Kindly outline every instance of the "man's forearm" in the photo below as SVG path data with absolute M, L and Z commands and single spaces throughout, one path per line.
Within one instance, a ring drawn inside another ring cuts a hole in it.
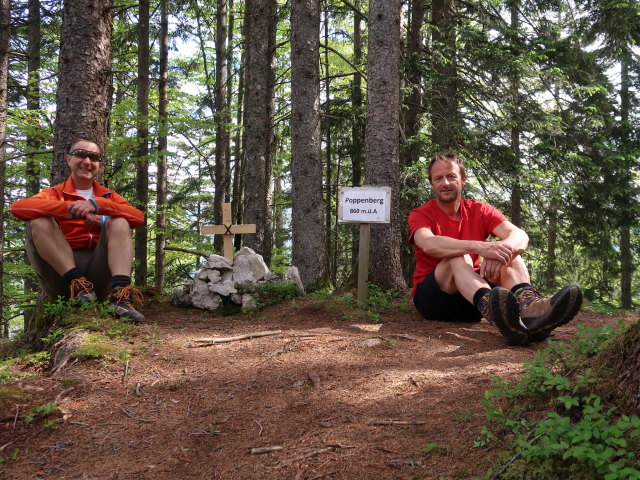
M 527 234 L 522 230 L 518 229 L 518 230 L 512 232 L 504 239 L 502 241 L 513 249 L 514 255 L 518 255 L 524 252 L 528 245 L 529 238 Z
M 477 253 L 478 241 L 454 239 L 446 236 L 433 236 L 423 239 L 418 245 L 427 255 L 439 258 L 448 258 L 460 256 L 473 253 Z

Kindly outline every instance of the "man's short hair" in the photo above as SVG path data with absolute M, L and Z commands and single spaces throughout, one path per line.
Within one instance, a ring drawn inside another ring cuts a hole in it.
M 69 149 L 69 153 L 75 149 L 73 148 L 77 145 L 76 144 L 83 141 L 93 143 L 97 146 L 101 155 L 104 155 L 104 150 L 100 144 L 96 141 L 90 138 L 80 137 L 76 138 L 74 138 L 71 144 Z
M 459 165 L 460 173 L 462 178 L 466 178 L 466 175 L 464 163 L 464 159 L 460 156 L 452 152 L 440 152 L 434 154 L 428 166 L 428 175 L 430 183 L 432 182 L 431 172 L 434 164 L 438 161 L 445 161 L 455 163 Z

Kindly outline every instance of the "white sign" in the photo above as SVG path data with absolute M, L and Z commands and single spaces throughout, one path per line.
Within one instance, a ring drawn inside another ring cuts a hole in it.
M 360 187 L 349 187 L 341 188 L 339 192 L 338 221 L 345 223 L 390 223 L 391 191 L 391 187 L 383 187 L 364 186 Z

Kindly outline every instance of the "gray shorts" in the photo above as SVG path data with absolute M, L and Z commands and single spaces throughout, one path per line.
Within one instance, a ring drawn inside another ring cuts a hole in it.
M 106 234 L 102 233 L 97 246 L 92 250 L 73 250 L 76 266 L 82 275 L 92 282 L 97 296 L 99 300 L 104 300 L 110 293 L 111 276 L 108 264 L 108 254 Z M 45 294 L 55 299 L 59 296 L 69 298 L 69 286 L 59 274 L 46 262 L 39 255 L 34 244 L 29 223 L 26 221 L 26 239 L 25 248 L 31 265 L 38 277 L 40 285 Z

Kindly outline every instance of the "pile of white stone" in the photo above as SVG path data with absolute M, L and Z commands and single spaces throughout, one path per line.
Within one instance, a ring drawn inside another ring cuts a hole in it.
M 256 308 L 256 302 L 254 297 L 250 292 L 254 290 L 253 286 L 263 283 L 292 282 L 296 284 L 298 295 L 304 295 L 304 289 L 296 267 L 289 267 L 284 280 L 269 270 L 261 255 L 257 254 L 250 248 L 244 247 L 235 254 L 233 261 L 219 255 L 211 255 L 203 268 L 197 272 L 193 281 L 182 289 L 175 289 L 172 294 L 171 304 L 183 307 L 194 307 L 214 311 L 226 304 L 230 303 L 242 306 L 243 309 L 252 310 Z

